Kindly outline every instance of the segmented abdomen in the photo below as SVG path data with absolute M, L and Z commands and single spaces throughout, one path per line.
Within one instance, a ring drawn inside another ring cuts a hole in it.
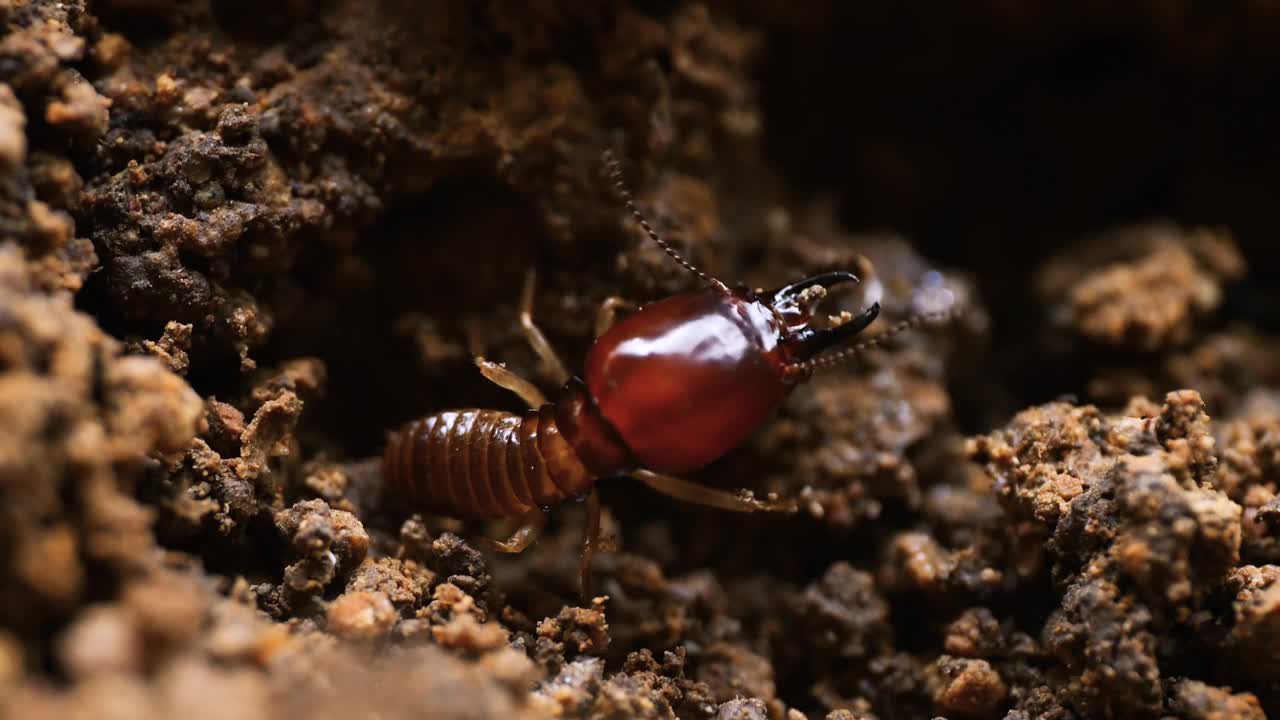
M 560 433 L 550 405 L 538 410 L 531 410 L 522 417 L 503 411 L 468 409 L 443 412 L 411 422 L 390 438 L 383 459 L 384 488 L 395 498 L 419 511 L 461 518 L 500 518 L 521 516 L 535 508 L 553 505 L 585 492 L 595 480 Z

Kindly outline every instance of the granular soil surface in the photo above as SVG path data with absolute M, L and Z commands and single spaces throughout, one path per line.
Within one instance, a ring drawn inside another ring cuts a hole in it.
M 906 719 L 1280 718 L 1280 294 L 1269 272 L 1279 260 L 1274 82 L 1280 63 L 1280 6 L 1162 0 L 1053 6 L 983 0 L 916 13 L 894 3 L 374 0 L 10 0 L 0 3 L 0 718 L 662 718 L 896 720 Z M 855 270 L 863 282 L 825 303 L 832 314 L 882 303 L 872 336 L 951 297 L 964 312 L 916 328 L 806 382 L 745 445 L 691 477 L 701 483 L 798 499 L 795 516 L 741 515 L 678 504 L 622 477 L 601 481 L 607 549 L 596 556 L 591 597 L 577 592 L 582 505 L 555 507 L 542 539 L 521 555 L 494 555 L 479 541 L 507 527 L 420 514 L 381 498 L 378 456 L 389 431 L 413 418 L 455 406 L 520 411 L 519 400 L 483 380 L 470 359 L 478 353 L 549 385 L 516 317 L 526 271 L 537 269 L 535 318 L 575 370 L 593 339 L 596 309 L 610 295 L 642 303 L 697 286 L 622 210 L 599 163 L 606 147 L 621 155 L 630 186 L 660 232 L 699 266 L 729 281 L 769 288 L 829 269 Z

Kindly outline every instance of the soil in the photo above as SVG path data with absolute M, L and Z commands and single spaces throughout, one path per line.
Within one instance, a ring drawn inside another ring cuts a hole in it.
M 1280 295 L 1268 272 L 1280 258 L 1274 178 L 1279 9 L 1267 3 L 1207 7 L 1187 0 L 1054 7 L 983 0 L 916 15 L 895 3 L 475 2 L 389 0 L 9 0 L 0 10 L 0 718 L 666 718 L 892 720 L 903 719 L 1280 718 Z M 506 527 L 417 514 L 380 500 L 377 456 L 389 429 L 450 406 L 519 410 L 518 400 L 484 381 L 470 360 L 480 352 L 545 385 L 548 378 L 521 336 L 516 309 L 525 272 L 537 269 L 536 318 L 563 356 L 579 367 L 605 297 L 650 301 L 698 284 L 642 235 L 615 199 L 599 162 L 605 147 L 618 152 L 639 202 L 682 253 L 720 278 L 766 288 L 832 268 L 858 271 L 860 287 L 826 301 L 832 315 L 882 303 L 872 336 L 951 297 L 964 312 L 902 334 L 801 386 L 746 445 L 694 476 L 699 482 L 800 499 L 797 516 L 735 515 L 677 504 L 621 477 L 601 482 L 609 550 L 596 555 L 593 598 L 576 592 L 583 508 L 557 507 L 540 542 L 519 556 L 493 556 L 478 540 Z

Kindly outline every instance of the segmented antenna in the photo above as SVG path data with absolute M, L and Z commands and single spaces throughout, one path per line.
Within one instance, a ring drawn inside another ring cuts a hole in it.
M 835 352 L 824 355 L 805 361 L 788 365 L 785 370 L 788 375 L 807 374 L 821 368 L 831 367 L 859 356 L 871 349 L 879 346 L 896 336 L 927 322 L 943 322 L 961 315 L 964 309 L 958 304 L 946 310 L 916 314 L 895 324 L 879 334 Z
M 731 290 L 721 281 L 700 270 L 686 259 L 656 232 L 636 205 L 623 179 L 621 164 L 610 150 L 606 149 L 602 154 L 602 159 L 607 169 L 616 193 L 633 217 L 650 239 L 666 252 L 673 260 L 690 272 L 722 293 L 730 294 Z

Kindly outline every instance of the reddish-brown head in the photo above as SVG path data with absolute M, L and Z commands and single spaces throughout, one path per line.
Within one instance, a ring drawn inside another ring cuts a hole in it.
M 623 319 L 593 345 L 586 362 L 586 382 L 596 404 L 638 461 L 656 471 L 678 473 L 700 468 L 735 448 L 772 414 L 792 387 L 808 374 L 804 364 L 824 350 L 858 333 L 876 318 L 880 306 L 874 305 L 857 317 L 830 329 L 812 328 L 813 309 L 831 285 L 858 280 L 850 273 L 827 273 L 766 294 L 715 289 L 681 294 L 653 303 Z
M 586 384 L 597 407 L 638 462 L 655 471 L 677 473 L 697 469 L 721 457 L 745 440 L 779 405 L 793 386 L 830 358 L 817 358 L 818 354 L 865 329 L 879 314 L 878 304 L 830 329 L 811 328 L 813 311 L 832 285 L 858 280 L 851 272 L 828 272 L 765 294 L 733 289 L 693 266 L 655 231 L 633 201 L 622 179 L 621 166 L 608 150 L 602 156 L 617 193 L 641 229 L 675 261 L 711 286 L 705 291 L 680 294 L 652 304 L 625 318 L 595 342 L 586 359 Z

